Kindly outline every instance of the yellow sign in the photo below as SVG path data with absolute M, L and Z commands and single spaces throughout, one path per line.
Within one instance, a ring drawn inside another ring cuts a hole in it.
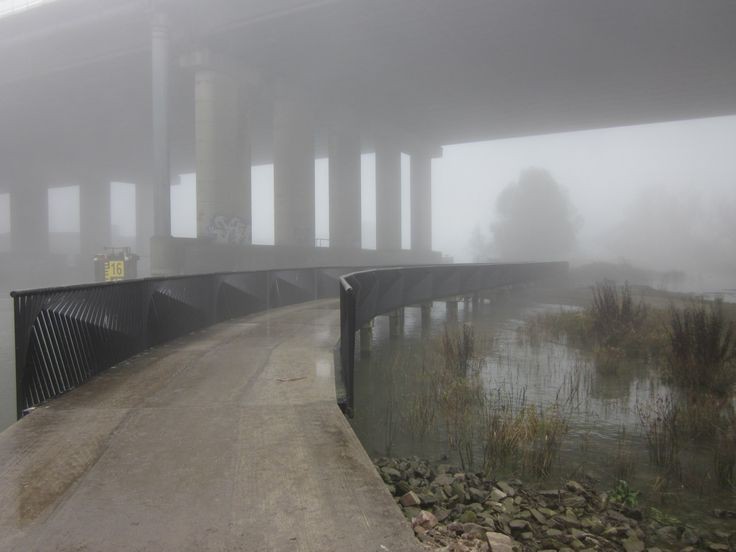
M 113 281 L 120 280 L 124 279 L 125 275 L 125 270 L 124 261 L 105 261 L 105 270 L 104 274 L 105 278 L 105 281 Z

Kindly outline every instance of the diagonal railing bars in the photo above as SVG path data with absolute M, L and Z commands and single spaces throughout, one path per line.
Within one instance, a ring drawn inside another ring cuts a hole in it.
M 15 325 L 17 410 L 19 419 L 24 411 L 77 387 L 98 373 L 150 347 L 224 320 L 283 306 L 340 295 L 340 361 L 348 411 L 353 405 L 353 374 L 355 363 L 355 331 L 375 316 L 400 307 L 439 298 L 455 296 L 512 284 L 525 283 L 559 276 L 567 272 L 567 263 L 530 263 L 525 264 L 467 265 L 446 265 L 377 269 L 346 274 L 350 269 L 333 267 L 221 273 L 144 279 L 124 282 L 83 285 L 13 292 Z
M 337 296 L 339 276 L 352 269 L 330 267 L 223 273 L 142 279 L 122 282 L 83 285 L 13 292 L 15 328 L 17 414 L 20 419 L 24 410 L 58 396 L 83 383 L 96 374 L 150 347 L 224 320 L 296 303 Z

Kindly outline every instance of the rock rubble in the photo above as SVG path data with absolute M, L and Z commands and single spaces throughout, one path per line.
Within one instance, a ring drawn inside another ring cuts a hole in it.
M 596 551 L 655 552 L 736 551 L 736 530 L 701 534 L 688 526 L 665 525 L 655 520 L 646 519 L 642 511 L 613 502 L 607 494 L 575 481 L 568 481 L 557 489 L 535 490 L 525 487 L 520 480 L 496 480 L 469 473 L 447 464 L 433 466 L 420 458 L 381 458 L 375 461 L 379 473 L 411 523 L 416 536 L 427 548 L 455 552 L 516 552 L 539 551 L 578 552 Z M 713 514 L 726 519 L 731 512 L 717 511 Z

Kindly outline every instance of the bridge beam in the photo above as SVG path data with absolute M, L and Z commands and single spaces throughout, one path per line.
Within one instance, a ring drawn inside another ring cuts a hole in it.
M 330 247 L 361 249 L 361 146 L 359 137 L 355 134 L 335 131 L 330 135 L 329 152 L 329 177 Z
M 237 238 L 239 243 L 250 242 L 251 210 L 251 174 L 250 151 L 247 129 L 245 91 L 234 77 L 205 65 L 195 72 L 195 137 L 197 192 L 197 236 L 201 237 L 215 235 L 215 219 L 229 226 L 236 224 L 248 235 Z
M 311 115 L 301 103 L 290 97 L 277 97 L 274 106 L 274 143 L 273 147 L 274 167 L 274 234 L 275 244 L 306 247 L 315 247 L 315 163 L 313 122 Z
M 376 169 L 376 249 L 381 250 L 401 250 L 401 152 L 398 145 L 389 140 L 381 140 L 376 145 L 375 161 Z

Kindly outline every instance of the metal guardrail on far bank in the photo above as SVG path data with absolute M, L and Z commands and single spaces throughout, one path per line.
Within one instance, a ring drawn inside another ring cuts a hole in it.
M 567 272 L 567 263 L 530 263 L 526 264 L 466 265 L 446 265 L 377 269 L 345 274 L 354 268 L 313 268 L 221 273 L 157 278 L 13 292 L 15 325 L 17 410 L 19 419 L 24 411 L 77 387 L 98 373 L 148 348 L 224 320 L 256 313 L 269 309 L 340 295 L 340 363 L 348 410 L 352 410 L 354 393 L 355 331 L 375 316 L 403 306 L 514 284 L 527 283 L 562 275 Z
M 348 411 L 352 409 L 354 396 L 355 332 L 376 316 L 404 306 L 414 305 L 437 299 L 464 295 L 509 285 L 522 284 L 563 278 L 568 273 L 568 262 L 546 262 L 546 263 L 439 265 L 415 267 L 376 269 L 352 273 L 341 277 L 340 300 L 341 333 L 340 352 L 344 384 L 346 389 Z

